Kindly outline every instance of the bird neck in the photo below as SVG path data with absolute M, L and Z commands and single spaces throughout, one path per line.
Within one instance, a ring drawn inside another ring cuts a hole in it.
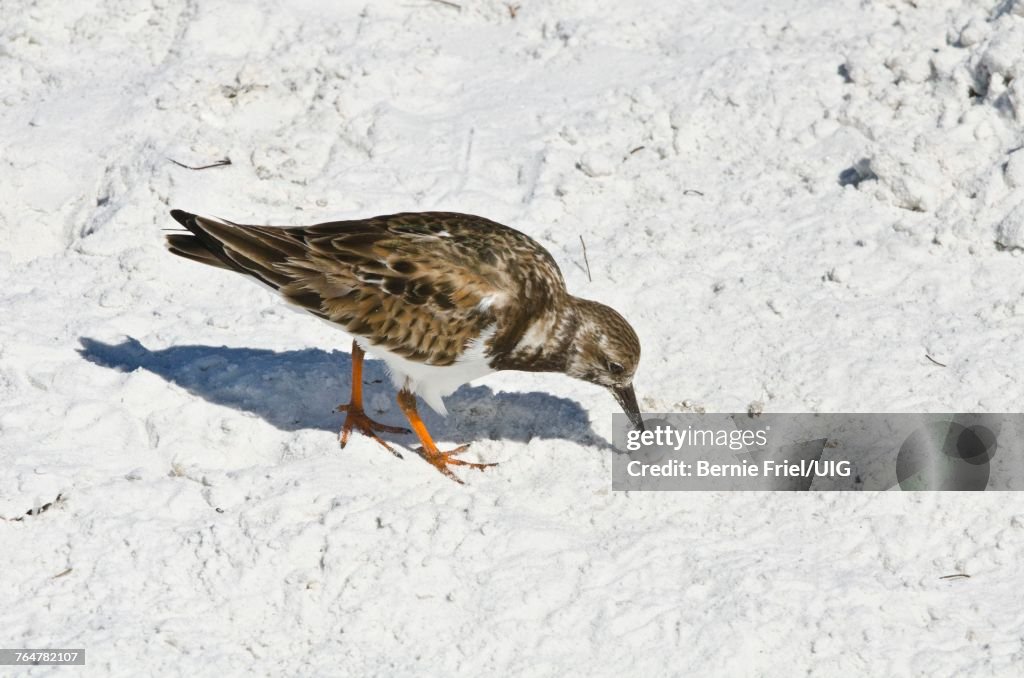
M 547 306 L 541 313 L 531 317 L 524 323 L 513 348 L 503 355 L 497 357 L 492 365 L 495 369 L 540 372 L 565 372 L 569 365 L 580 321 L 579 304 L 582 300 L 568 295 L 564 302 Z

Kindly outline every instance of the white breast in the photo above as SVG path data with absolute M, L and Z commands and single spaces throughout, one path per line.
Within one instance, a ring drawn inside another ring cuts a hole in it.
M 456 362 L 448 366 L 436 366 L 413 361 L 392 352 L 382 346 L 374 346 L 362 337 L 355 337 L 356 341 L 364 351 L 384 361 L 388 367 L 392 381 L 397 389 L 407 388 L 417 394 L 434 410 L 443 416 L 447 414 L 443 399 L 464 384 L 495 371 L 489 365 L 485 355 L 486 345 L 495 332 L 495 324 L 484 330 L 477 338 L 468 343 L 466 348 Z
M 487 344 L 496 331 L 496 325 L 491 325 L 483 330 L 477 338 L 469 342 L 460 357 L 451 366 L 434 366 L 409 360 L 382 347 L 370 344 L 364 337 L 352 337 L 365 352 L 386 362 L 393 384 L 399 389 L 407 388 L 421 397 L 433 410 L 442 415 L 448 415 L 442 399 L 468 382 L 494 372 L 489 366 L 485 353 Z M 312 316 L 305 308 L 287 302 L 284 306 L 307 317 Z M 251 276 L 242 277 L 272 291 L 280 298 L 288 300 L 271 287 Z M 313 315 L 336 330 L 346 331 L 344 327 L 326 319 Z M 486 298 L 488 306 L 494 303 L 497 297 Z

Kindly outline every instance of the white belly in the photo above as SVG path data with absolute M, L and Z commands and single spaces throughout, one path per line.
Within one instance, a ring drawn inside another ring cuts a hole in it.
M 485 354 L 486 344 L 496 329 L 492 326 L 486 329 L 468 345 L 461 356 L 451 366 L 437 366 L 411 361 L 380 346 L 374 346 L 361 336 L 354 339 L 363 350 L 386 363 L 393 383 L 397 389 L 406 388 L 420 396 L 433 410 L 442 415 L 447 414 L 443 399 L 464 384 L 495 371 L 489 366 Z
M 485 355 L 486 345 L 497 328 L 493 325 L 484 329 L 476 339 L 471 341 L 456 362 L 449 366 L 434 366 L 409 360 L 380 346 L 371 345 L 364 337 L 352 337 L 365 352 L 385 362 L 392 381 L 397 389 L 407 388 L 422 398 L 433 410 L 442 415 L 448 415 L 443 399 L 468 382 L 494 372 L 489 366 Z M 280 298 L 288 300 L 271 287 L 250 276 L 243 276 L 261 287 L 272 291 Z M 306 309 L 287 302 L 284 306 L 307 317 L 312 315 Z M 336 330 L 346 331 L 341 325 L 313 315 Z

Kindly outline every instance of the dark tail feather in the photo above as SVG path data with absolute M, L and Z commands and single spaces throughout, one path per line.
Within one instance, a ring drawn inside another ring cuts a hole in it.
M 230 270 L 226 265 L 206 248 L 198 238 L 192 235 L 178 234 L 173 234 L 166 237 L 168 249 L 174 254 L 190 260 L 220 268 Z
M 222 245 L 215 239 L 209 236 L 199 225 L 197 221 L 197 215 L 176 209 L 170 212 L 171 216 L 180 224 L 190 231 L 191 235 L 177 233 L 166 236 L 166 243 L 169 250 L 175 254 L 191 260 L 229 270 L 238 270 L 237 266 L 227 255 Z
M 248 227 L 211 220 L 180 210 L 171 210 L 171 216 L 191 234 L 176 233 L 167 236 L 167 246 L 172 253 L 197 262 L 246 274 L 275 289 L 289 282 L 289 278 L 276 269 L 274 265 L 285 262 L 290 253 L 287 247 L 281 247 L 280 239 L 263 233 L 261 227 Z

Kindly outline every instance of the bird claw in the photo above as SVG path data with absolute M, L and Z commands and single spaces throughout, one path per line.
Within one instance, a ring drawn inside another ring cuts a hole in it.
M 452 450 L 444 452 L 436 449 L 432 450 L 426 450 L 421 446 L 412 450 L 422 457 L 444 475 L 460 484 L 465 484 L 451 470 L 448 466 L 465 466 L 482 471 L 490 467 L 497 466 L 497 463 L 481 463 L 462 460 L 455 457 L 469 448 L 470 444 L 464 444 Z
M 357 430 L 362 434 L 374 440 L 398 458 L 404 458 L 401 454 L 375 433 L 379 432 L 407 434 L 412 432 L 407 428 L 388 425 L 377 422 L 369 418 L 361 408 L 355 408 L 350 403 L 337 406 L 336 411 L 346 413 L 346 418 L 339 436 L 339 441 L 341 449 L 346 446 L 352 430 Z

